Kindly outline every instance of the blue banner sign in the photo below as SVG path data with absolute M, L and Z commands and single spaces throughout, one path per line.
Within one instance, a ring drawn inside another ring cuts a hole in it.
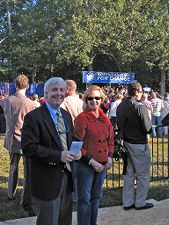
M 103 72 L 87 71 L 83 71 L 82 76 L 83 74 L 83 83 L 105 83 L 122 84 L 127 84 L 133 82 L 135 78 L 135 74 L 134 73 L 130 73 L 114 72 Z
M 27 97 L 28 96 L 31 96 L 35 94 L 38 94 L 39 97 L 43 97 L 44 93 L 44 83 L 31 83 L 30 85 L 29 83 L 29 88 L 26 92 Z M 16 91 L 15 87 L 15 83 L 12 83 L 0 82 L 0 96 L 4 96 L 5 94 L 8 95 L 13 95 Z

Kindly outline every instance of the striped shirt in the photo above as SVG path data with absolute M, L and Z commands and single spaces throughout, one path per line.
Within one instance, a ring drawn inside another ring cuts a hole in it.
M 156 97 L 156 98 L 151 99 L 152 107 L 153 107 L 153 111 L 152 115 L 155 116 L 161 116 L 161 112 L 164 107 L 163 102 L 161 99 Z

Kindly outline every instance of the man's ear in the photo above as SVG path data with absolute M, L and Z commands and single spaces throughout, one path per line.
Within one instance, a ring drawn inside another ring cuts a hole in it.
M 47 90 L 44 94 L 44 96 L 47 100 Z
M 16 85 L 15 83 L 15 88 L 17 92 L 19 89 Z
M 70 88 L 71 87 L 67 86 L 66 91 L 67 92 L 69 92 Z
M 65 93 L 65 97 L 66 96 L 69 94 L 70 88 L 68 85 Z
M 28 90 L 29 89 L 29 85 L 28 83 L 26 90 Z

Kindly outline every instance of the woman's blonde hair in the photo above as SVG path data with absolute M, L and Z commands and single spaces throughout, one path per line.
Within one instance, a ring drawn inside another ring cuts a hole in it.
M 101 99 L 101 103 L 103 103 L 106 97 L 106 96 L 101 88 L 102 87 L 100 87 L 96 85 L 93 85 L 91 86 L 84 92 L 83 99 L 85 103 L 87 102 L 87 98 L 90 93 L 97 90 L 98 91 L 100 92 Z

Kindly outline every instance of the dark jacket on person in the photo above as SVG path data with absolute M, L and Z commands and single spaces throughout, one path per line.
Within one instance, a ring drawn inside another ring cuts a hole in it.
M 130 143 L 135 144 L 146 144 L 147 142 L 147 134 L 151 132 L 152 123 L 151 123 L 147 110 L 142 102 L 136 100 L 136 99 L 132 97 L 128 97 L 122 101 L 119 105 L 117 109 L 117 124 L 120 131 L 121 129 L 123 136 L 123 140 Z
M 162 125 L 167 126 L 169 125 L 169 112 L 162 120 Z
M 6 129 L 6 123 L 3 109 L 1 105 L 0 106 L 0 133 L 5 133 Z
M 60 192 L 61 187 L 62 183 L 63 174 L 65 165 L 60 160 L 63 149 L 59 135 L 56 130 L 55 125 L 47 108 L 45 103 L 42 106 L 36 109 L 29 113 L 25 116 L 23 128 L 22 133 L 22 149 L 25 156 L 30 158 L 30 183 L 32 194 L 35 197 L 41 200 L 48 201 L 57 198 Z M 73 136 L 73 125 L 72 121 L 71 116 L 68 112 L 61 108 L 60 108 L 64 121 L 68 127 L 67 136 L 67 143 L 69 149 L 72 142 Z M 70 177 L 69 183 L 71 189 L 72 187 L 72 177 L 69 171 Z

